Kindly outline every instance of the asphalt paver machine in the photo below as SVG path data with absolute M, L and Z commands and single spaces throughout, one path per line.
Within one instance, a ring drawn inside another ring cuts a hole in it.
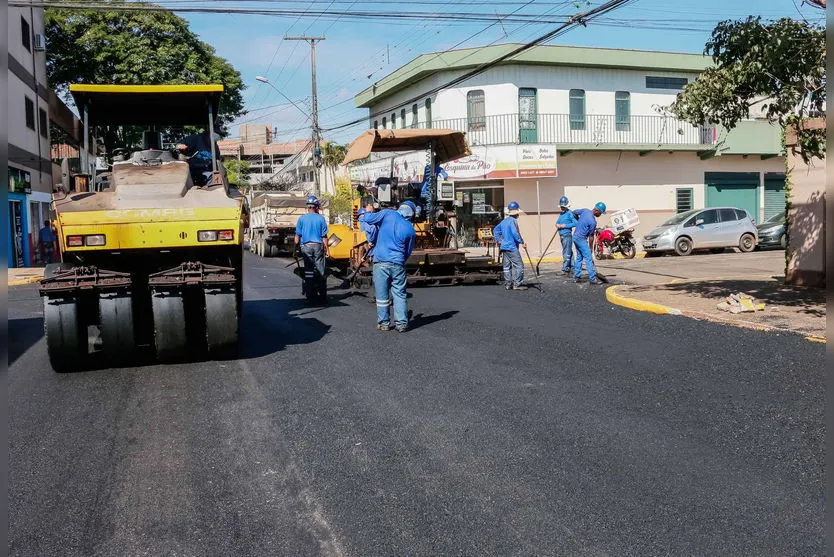
M 489 255 L 478 255 L 461 250 L 457 240 L 454 183 L 446 181 L 439 183 L 434 170 L 435 166 L 471 154 L 464 132 L 444 129 L 398 129 L 394 130 L 368 130 L 351 143 L 343 164 L 347 164 L 364 159 L 377 152 L 397 153 L 424 151 L 426 155 L 426 166 L 430 171 L 429 200 L 422 199 L 420 189 L 412 184 L 400 184 L 390 175 L 385 182 L 387 200 L 379 204 L 383 207 L 388 206 L 392 208 L 409 199 L 422 207 L 421 217 L 415 220 L 414 226 L 417 234 L 417 247 L 406 263 L 409 284 L 429 284 L 493 283 L 501 279 L 501 266 L 496 257 Z M 350 251 L 348 274 L 360 285 L 370 282 L 370 268 L 365 256 L 364 235 L 353 233 L 354 243 Z
M 235 355 L 242 307 L 242 234 L 246 219 L 244 197 L 228 184 L 216 155 L 214 125 L 223 85 L 173 85 L 169 86 L 71 85 L 70 90 L 83 119 L 85 151 L 92 131 L 131 126 L 145 128 L 142 147 L 112 157 L 112 178 L 103 190 L 90 185 L 94 180 L 77 180 L 69 191 L 52 194 L 62 262 L 48 266 L 39 288 L 43 299 L 46 341 L 51 364 L 57 372 L 72 371 L 88 366 L 93 358 L 105 358 L 109 366 L 136 363 L 141 353 L 150 353 L 163 362 L 209 357 L 225 358 Z M 187 154 L 162 147 L 160 128 L 194 126 L 207 129 L 211 146 L 210 163 L 197 181 Z

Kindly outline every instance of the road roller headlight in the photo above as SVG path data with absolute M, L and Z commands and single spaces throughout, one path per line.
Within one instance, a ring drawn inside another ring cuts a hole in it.
M 85 246 L 104 246 L 106 243 L 106 237 L 102 233 L 97 235 L 89 235 L 85 236 Z
M 198 231 L 198 241 L 203 242 L 226 241 L 230 241 L 234 239 L 234 230 L 221 230 L 219 231 L 213 230 L 207 231 Z

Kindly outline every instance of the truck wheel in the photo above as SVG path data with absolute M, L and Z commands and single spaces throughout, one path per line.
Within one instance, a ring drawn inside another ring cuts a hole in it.
M 44 327 L 50 363 L 55 372 L 62 373 L 76 371 L 82 367 L 88 352 L 88 341 L 86 329 L 81 322 L 76 301 L 71 299 L 52 299 L 44 296 Z

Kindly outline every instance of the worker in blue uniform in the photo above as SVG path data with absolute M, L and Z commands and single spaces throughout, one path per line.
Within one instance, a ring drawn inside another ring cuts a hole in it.
M 572 234 L 577 222 L 573 213 L 569 209 L 569 201 L 566 196 L 562 196 L 559 200 L 560 214 L 557 220 L 557 227 L 562 247 L 562 260 L 563 258 L 561 273 L 565 276 L 571 272 L 573 260 L 573 239 Z
M 519 248 L 526 248 L 526 244 L 520 234 L 517 218 L 520 212 L 520 205 L 514 201 L 508 204 L 508 216 L 497 225 L 493 232 L 494 238 L 499 248 L 503 258 L 503 267 L 506 290 L 526 290 L 529 288 L 524 283 L 524 275 L 523 262 Z
M 307 213 L 298 218 L 296 229 L 295 244 L 300 247 L 304 265 L 304 280 L 302 293 L 312 300 L 317 298 L 322 301 L 326 301 L 326 257 L 329 257 L 329 247 L 327 242 L 328 226 L 325 218 L 319 213 L 320 203 L 315 196 L 309 196 L 306 200 Z
M 593 209 L 580 209 L 572 212 L 577 221 L 572 238 L 577 252 L 574 270 L 574 281 L 578 283 L 581 282 L 582 263 L 585 263 L 590 283 L 595 285 L 604 284 L 597 277 L 589 241 L 594 235 L 596 230 L 597 218 L 606 212 L 606 207 L 605 203 L 599 202 L 595 204 Z
M 412 223 L 415 213 L 411 206 L 404 203 L 396 210 L 386 209 L 377 213 L 367 212 L 360 217 L 360 222 L 377 227 L 378 231 L 373 254 L 373 280 L 375 289 L 377 312 L 377 330 L 388 331 L 391 327 L 391 309 L 393 305 L 394 328 L 399 332 L 406 332 L 408 324 L 407 297 L 406 286 L 407 282 L 405 264 L 413 251 L 416 241 L 416 234 Z
M 424 171 L 424 176 L 421 189 L 421 198 L 426 209 L 425 213 L 427 217 L 433 214 L 434 208 L 431 203 L 431 191 L 432 177 L 429 164 L 427 164 Z M 436 164 L 434 171 L 434 176 L 442 176 L 444 180 L 448 180 L 449 176 L 443 168 Z

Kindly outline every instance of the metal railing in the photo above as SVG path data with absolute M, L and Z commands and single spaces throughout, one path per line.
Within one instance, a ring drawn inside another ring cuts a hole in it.
M 671 116 L 653 115 L 635 115 L 628 117 L 591 114 L 580 117 L 563 114 L 539 114 L 529 119 L 525 116 L 523 120 L 518 113 L 477 117 L 433 120 L 430 127 L 423 122 L 417 124 L 417 128 L 453 129 L 466 132 L 471 146 L 530 143 L 554 143 L 560 145 L 580 144 L 667 145 L 711 145 L 715 143 L 714 126 L 695 126 Z

